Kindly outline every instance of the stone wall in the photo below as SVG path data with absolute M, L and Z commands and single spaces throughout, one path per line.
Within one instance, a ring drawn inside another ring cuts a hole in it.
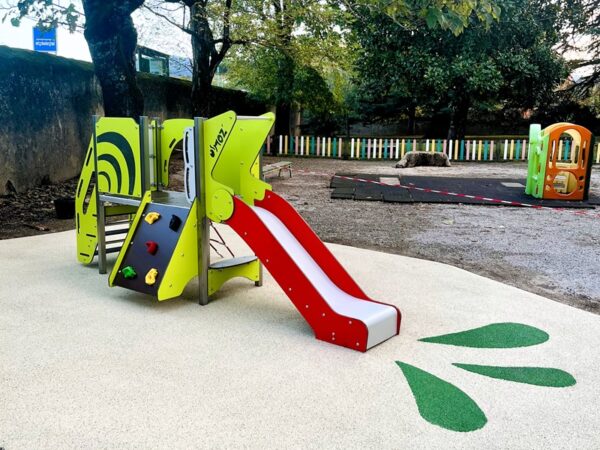
M 81 169 L 83 157 L 91 136 L 91 116 L 97 114 L 102 115 L 101 92 L 91 64 L 50 55 L 0 46 L 0 196 L 13 189 L 19 191 L 47 182 L 57 182 L 77 176 Z M 146 116 L 163 118 L 191 117 L 190 82 L 145 74 L 140 74 L 139 82 L 145 98 Z M 231 109 L 240 114 L 253 115 L 260 114 L 268 110 L 264 105 L 251 101 L 243 92 L 216 88 L 214 110 L 216 114 Z

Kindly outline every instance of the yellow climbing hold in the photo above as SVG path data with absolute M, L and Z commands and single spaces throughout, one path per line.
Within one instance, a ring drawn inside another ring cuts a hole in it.
M 156 279 L 158 275 L 158 270 L 154 268 L 151 268 L 147 273 L 145 277 L 145 283 L 148 285 L 154 285 L 156 281 Z
M 147 213 L 144 219 L 147 223 L 152 224 L 156 221 L 161 217 L 160 213 L 154 212 L 150 212 L 148 213 Z

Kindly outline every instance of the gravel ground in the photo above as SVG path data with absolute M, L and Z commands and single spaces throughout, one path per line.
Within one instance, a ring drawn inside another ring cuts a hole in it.
M 526 163 L 492 163 L 480 164 L 456 163 L 450 168 L 421 167 L 410 169 L 394 169 L 391 162 L 362 162 L 293 158 L 294 175 L 291 179 L 274 177 L 268 180 L 274 188 L 293 204 L 324 241 L 337 243 L 447 263 L 490 278 L 584 309 L 600 313 L 600 235 L 597 231 L 600 219 L 578 216 L 573 210 L 562 212 L 511 207 L 491 206 L 432 204 L 406 204 L 330 199 L 330 176 L 303 173 L 301 170 L 332 174 L 336 172 L 420 175 L 432 175 L 483 178 L 489 177 L 525 178 Z M 592 179 L 592 191 L 600 195 L 600 174 L 596 167 Z M 267 164 L 279 159 L 265 158 Z

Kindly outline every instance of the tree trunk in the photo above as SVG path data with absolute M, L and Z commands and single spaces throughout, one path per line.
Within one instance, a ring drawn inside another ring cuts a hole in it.
M 414 135 L 416 130 L 416 105 L 412 104 L 409 106 L 408 117 L 408 134 L 410 135 Z
M 447 134 L 447 139 L 449 140 L 453 140 L 456 138 L 455 117 L 455 112 L 454 108 L 451 108 L 449 122 L 449 126 Z
M 190 26 L 192 33 L 193 68 L 192 79 L 192 92 L 191 96 L 192 104 L 192 109 L 194 116 L 210 117 L 212 86 L 212 81 L 216 67 L 211 70 L 211 55 L 214 55 L 214 39 L 208 20 L 207 13 L 201 2 L 194 2 L 191 7 L 190 22 Z
M 459 99 L 459 101 L 450 110 L 450 125 L 448 129 L 448 139 L 464 139 L 467 129 L 467 125 L 469 114 L 469 110 L 471 107 L 471 103 L 467 97 Z
M 282 55 L 278 64 L 277 71 L 277 78 L 276 97 L 278 101 L 276 113 L 275 135 L 289 135 L 291 126 L 291 113 L 292 109 L 291 104 L 293 98 L 294 76 L 295 71 L 294 62 L 288 55 Z
M 195 67 L 193 73 L 191 98 L 193 117 L 210 117 L 213 115 L 212 106 L 212 77 L 206 75 L 206 70 L 201 67 Z
M 275 135 L 289 135 L 290 133 L 291 106 L 286 102 L 282 102 L 277 105 L 276 112 Z
M 86 18 L 86 24 L 84 33 L 102 91 L 105 116 L 138 118 L 144 111 L 144 102 L 142 93 L 137 84 L 135 62 L 135 52 L 137 44 L 137 33 L 130 14 L 143 4 L 143 0 L 121 1 L 84 0 L 83 5 Z
M 290 135 L 292 120 L 291 116 L 292 106 L 294 92 L 295 62 L 292 56 L 292 34 L 295 21 L 295 16 L 289 12 L 292 0 L 283 0 L 272 3 L 275 8 L 275 12 L 281 55 L 278 61 L 276 77 L 277 81 L 275 96 L 277 100 L 276 111 L 275 135 Z

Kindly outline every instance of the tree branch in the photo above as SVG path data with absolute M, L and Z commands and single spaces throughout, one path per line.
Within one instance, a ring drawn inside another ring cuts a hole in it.
M 160 13 L 157 11 L 148 6 L 144 5 L 143 8 L 149 11 L 158 17 L 162 18 L 170 24 L 178 28 L 184 32 L 188 34 L 193 36 L 194 35 L 193 31 L 184 25 L 181 25 L 173 20 L 173 19 L 164 14 Z M 164 0 L 173 3 L 178 3 L 178 1 Z

